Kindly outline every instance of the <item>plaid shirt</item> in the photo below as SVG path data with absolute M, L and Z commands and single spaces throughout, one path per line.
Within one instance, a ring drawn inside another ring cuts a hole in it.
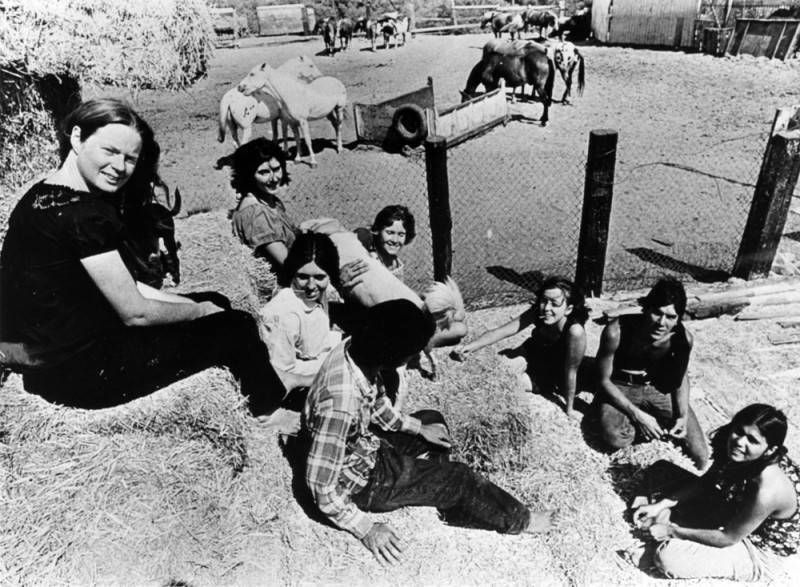
M 303 424 L 311 440 L 311 444 L 306 465 L 306 481 L 319 508 L 334 524 L 362 539 L 372 527 L 370 519 L 352 503 L 350 496 L 365 487 L 376 462 L 376 454 L 381 442 L 369 429 L 371 422 L 388 431 L 401 431 L 418 434 L 422 425 L 418 419 L 398 413 L 384 393 L 380 378 L 372 385 L 348 354 L 349 340 L 346 340 L 331 351 L 323 364 L 310 389 L 303 413 Z

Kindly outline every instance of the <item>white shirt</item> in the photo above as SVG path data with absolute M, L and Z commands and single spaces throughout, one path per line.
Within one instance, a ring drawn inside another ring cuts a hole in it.
M 316 374 L 329 351 L 341 341 L 341 333 L 331 330 L 329 316 L 321 304 L 310 307 L 297 297 L 291 288 L 283 288 L 259 311 L 262 337 L 267 345 L 272 365 L 277 369 L 301 375 Z

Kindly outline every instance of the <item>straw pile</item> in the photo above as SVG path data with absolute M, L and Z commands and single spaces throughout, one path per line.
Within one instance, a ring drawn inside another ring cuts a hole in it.
M 6 229 L 7 219 L 22 185 L 58 165 L 56 125 L 80 100 L 82 86 L 113 85 L 135 92 L 143 88 L 178 89 L 185 88 L 205 73 L 212 48 L 213 31 L 207 5 L 201 0 L 142 0 L 135 2 L 116 0 L 5 0 L 0 8 L 0 142 L 3 146 L 0 156 L 0 240 Z
M 0 14 L 0 63 L 21 62 L 28 73 L 41 74 L 71 75 L 85 84 L 107 84 L 127 88 L 133 91 L 143 88 L 176 89 L 185 88 L 205 73 L 212 48 L 213 31 L 207 4 L 201 0 L 140 0 L 136 2 L 117 0 L 69 0 L 57 2 L 46 0 L 6 0 L 4 10 Z

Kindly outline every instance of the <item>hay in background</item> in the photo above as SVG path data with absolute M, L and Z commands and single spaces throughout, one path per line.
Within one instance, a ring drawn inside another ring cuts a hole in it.
M 118 86 L 134 91 L 144 88 L 168 89 L 172 90 L 185 88 L 205 73 L 212 50 L 213 30 L 207 4 L 201 0 L 138 0 L 134 2 L 114 0 L 6 0 L 0 15 L 0 65 L 19 61 L 27 72 L 41 75 L 52 74 L 73 76 L 85 84 Z

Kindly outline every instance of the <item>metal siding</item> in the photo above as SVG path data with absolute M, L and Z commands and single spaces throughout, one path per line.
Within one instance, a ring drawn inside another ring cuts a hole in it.
M 626 44 L 661 46 L 671 46 L 690 47 L 693 43 L 693 29 L 698 7 L 698 0 L 612 0 L 608 42 Z
M 609 13 L 611 0 L 594 0 L 592 7 L 592 31 L 595 38 L 598 42 L 606 43 L 609 39 L 608 31 L 609 27 Z

